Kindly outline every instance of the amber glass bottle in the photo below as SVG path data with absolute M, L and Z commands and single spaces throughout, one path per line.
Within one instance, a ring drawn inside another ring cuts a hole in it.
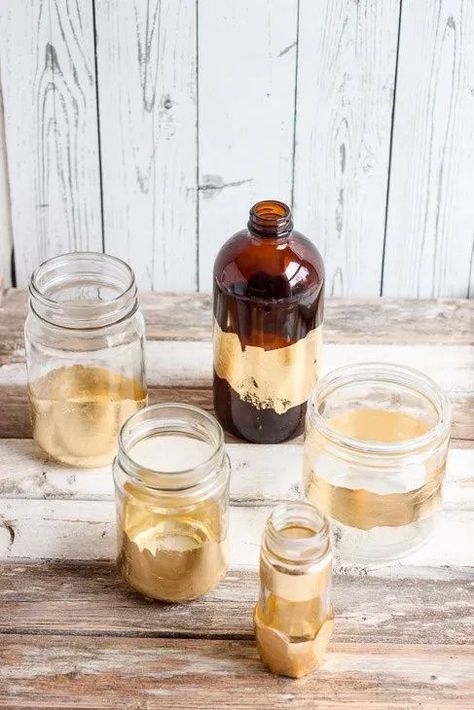
M 323 315 L 324 283 L 324 266 L 318 250 L 308 239 L 294 230 L 290 209 L 283 203 L 269 200 L 260 202 L 252 207 L 247 229 L 237 233 L 224 244 L 217 256 L 214 268 L 214 405 L 216 414 L 225 430 L 255 443 L 277 443 L 302 433 L 308 395 L 317 379 L 320 356 Z

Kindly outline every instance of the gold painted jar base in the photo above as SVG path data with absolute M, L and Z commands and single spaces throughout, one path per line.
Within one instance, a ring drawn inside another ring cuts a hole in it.
M 309 640 L 293 641 L 279 631 L 262 623 L 259 616 L 257 603 L 254 610 L 254 627 L 258 650 L 262 661 L 272 673 L 293 678 L 299 678 L 311 672 L 319 667 L 323 660 L 333 631 L 334 621 L 333 613 L 322 625 L 314 638 Z
M 55 369 L 29 385 L 29 397 L 32 415 L 33 437 L 44 452 L 58 462 L 75 467 L 91 468 L 109 465 L 117 452 L 118 434 L 123 423 L 129 416 L 146 405 L 148 397 L 137 380 L 128 378 L 105 368 L 77 365 Z
M 167 602 L 182 602 L 191 601 L 204 595 L 216 586 L 224 577 L 228 569 L 228 540 L 218 542 L 210 540 L 200 544 L 187 537 L 175 535 L 164 543 L 162 538 L 160 544 L 153 552 L 146 546 L 148 541 L 136 538 L 132 540 L 123 532 L 120 553 L 118 559 L 118 568 L 125 583 L 146 597 Z M 142 533 L 152 538 L 155 534 L 155 529 Z

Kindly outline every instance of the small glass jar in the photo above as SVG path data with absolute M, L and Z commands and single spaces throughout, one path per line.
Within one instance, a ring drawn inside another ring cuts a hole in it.
M 171 602 L 189 601 L 201 596 L 217 585 L 225 575 L 228 568 L 228 543 L 227 539 L 230 463 L 225 451 L 222 428 L 214 417 L 197 407 L 183 404 L 159 404 L 146 408 L 132 416 L 124 425 L 119 436 L 119 450 L 114 466 L 117 511 L 118 567 L 122 577 L 127 584 L 148 597 Z
M 294 501 L 279 505 L 274 509 L 267 522 L 262 541 L 260 561 L 260 573 L 261 587 L 260 596 L 254 610 L 254 625 L 258 649 L 262 660 L 272 672 L 291 677 L 301 677 L 318 667 L 322 661 L 333 629 L 333 614 L 330 599 L 332 568 L 332 552 L 329 531 L 329 522 L 315 507 L 304 501 Z
M 425 541 L 433 526 L 433 515 L 441 503 L 450 431 L 450 407 L 448 399 L 431 379 L 414 369 L 381 363 L 367 363 L 336 369 L 321 380 L 310 398 L 307 416 L 304 452 L 304 485 L 306 497 L 334 522 L 337 557 L 343 561 L 383 563 L 397 559 L 415 550 Z
M 34 438 L 44 451 L 56 460 L 73 466 L 92 467 L 110 464 L 116 454 L 118 433 L 125 419 L 147 403 L 144 357 L 145 328 L 143 318 L 138 307 L 137 289 L 133 272 L 129 266 L 117 258 L 102 253 L 70 253 L 50 259 L 39 266 L 32 275 L 29 286 L 29 309 L 25 324 L 25 345 L 29 395 Z

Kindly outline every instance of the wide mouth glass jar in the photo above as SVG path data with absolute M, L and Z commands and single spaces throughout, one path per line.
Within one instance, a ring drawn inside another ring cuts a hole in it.
M 145 330 L 143 318 L 138 307 L 137 289 L 133 272 L 126 263 L 109 255 L 97 253 L 70 253 L 50 259 L 39 266 L 32 275 L 29 286 L 29 307 L 25 327 L 25 345 L 29 395 L 34 438 L 47 454 L 59 461 L 74 466 L 92 467 L 110 464 L 117 450 L 118 431 L 126 418 L 147 402 L 144 357 Z
M 413 369 L 384 363 L 369 363 L 340 368 L 330 373 L 320 381 L 309 400 L 304 451 L 304 487 L 307 498 L 333 520 L 338 557 L 342 560 L 361 562 L 383 562 L 394 560 L 415 550 L 426 540 L 433 526 L 433 516 L 441 503 L 450 431 L 450 406 L 447 398 L 432 379 Z
M 267 521 L 262 541 L 260 559 L 260 595 L 254 611 L 254 624 L 257 643 L 262 660 L 272 672 L 293 677 L 301 677 L 321 664 L 333 627 L 333 615 L 330 598 L 332 567 L 332 552 L 328 520 L 312 505 L 304 501 L 293 501 L 281 504 L 275 508 Z
M 136 590 L 149 597 L 166 601 L 179 602 L 195 599 L 216 586 L 226 573 L 228 566 L 228 542 L 227 538 L 230 464 L 225 451 L 222 428 L 211 415 L 194 406 L 182 404 L 158 404 L 146 408 L 132 416 L 123 426 L 119 439 L 119 450 L 114 466 L 117 511 L 118 567 L 124 581 Z

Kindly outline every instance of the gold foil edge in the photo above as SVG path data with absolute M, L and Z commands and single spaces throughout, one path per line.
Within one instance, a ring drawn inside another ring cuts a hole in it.
M 305 572 L 301 574 L 289 574 L 287 571 L 283 572 L 279 571 L 275 566 L 269 563 L 261 555 L 260 562 L 260 578 L 263 586 L 276 596 L 294 602 L 301 602 L 310 600 L 324 593 L 331 581 L 332 569 L 332 564 L 330 561 L 322 567 L 312 572 Z
M 225 379 L 241 399 L 251 404 L 258 409 L 272 409 L 279 414 L 283 414 L 291 408 L 306 402 L 310 392 L 316 383 L 319 376 L 320 358 L 322 343 L 322 325 L 310 331 L 305 337 L 290 345 L 272 350 L 246 345 L 243 350 L 237 333 L 223 332 L 214 318 L 213 330 L 214 368 L 219 378 Z
M 324 513 L 341 524 L 364 530 L 369 530 L 375 527 L 400 527 L 428 517 L 442 504 L 442 485 L 445 473 L 445 465 L 438 469 L 433 477 L 420 487 L 411 491 L 381 494 L 364 489 L 351 489 L 331 484 L 311 470 L 305 470 L 305 496 Z
M 319 667 L 324 659 L 334 626 L 334 613 L 332 609 L 330 615 L 323 623 L 313 639 L 298 641 L 292 641 L 279 631 L 264 624 L 260 621 L 258 614 L 258 602 L 254 609 L 254 627 L 257 645 L 261 660 L 269 669 L 272 673 L 295 678 L 299 678 L 309 673 Z

